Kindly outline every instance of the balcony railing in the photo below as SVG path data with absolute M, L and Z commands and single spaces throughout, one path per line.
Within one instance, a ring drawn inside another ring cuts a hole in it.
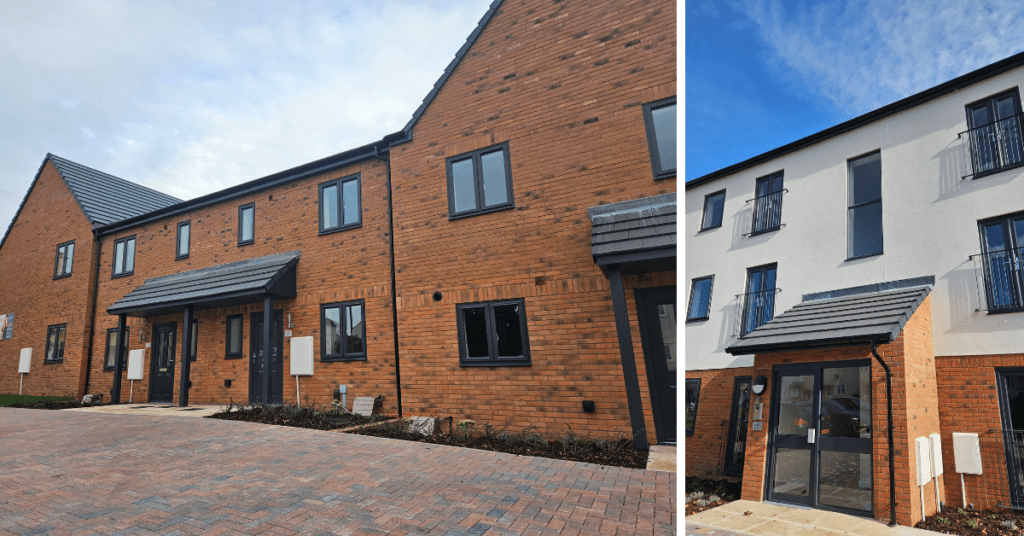
M 1024 114 L 1018 114 L 988 124 L 979 126 L 960 133 L 959 137 L 966 140 L 965 147 L 967 154 L 964 159 L 968 161 L 964 178 L 974 178 L 1002 170 L 1024 165 L 1024 138 L 1022 138 L 1022 118 Z
M 780 287 L 766 290 L 737 295 L 737 298 L 744 297 L 743 313 L 741 319 L 740 336 L 743 336 L 771 320 L 774 314 L 774 302 L 775 294 L 781 291 Z
M 1024 310 L 1024 248 L 1016 248 L 979 253 L 971 256 L 975 263 L 975 268 L 979 275 L 979 279 L 984 281 L 985 293 L 985 303 L 983 307 L 987 312 L 1011 312 Z
M 788 193 L 788 189 L 783 189 L 778 191 L 759 196 L 747 201 L 747 203 L 753 202 L 752 220 L 752 228 L 751 232 L 746 234 L 751 236 L 780 229 L 783 225 L 781 222 L 782 198 L 784 193 Z

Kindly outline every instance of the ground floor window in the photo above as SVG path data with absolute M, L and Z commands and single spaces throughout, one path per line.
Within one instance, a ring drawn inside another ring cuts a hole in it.
M 106 347 L 106 354 L 104 364 L 104 370 L 113 370 L 115 367 L 117 328 L 111 328 L 107 330 Z M 125 343 L 122 353 L 122 370 L 127 368 L 128 344 L 127 344 L 130 328 L 125 328 L 123 339 Z
M 460 304 L 456 306 L 459 333 L 460 365 L 471 366 L 530 365 L 530 359 L 525 312 L 525 301 L 521 299 L 513 300 L 466 304 Z
M 325 361 L 366 360 L 364 301 L 359 300 L 346 302 L 321 305 L 322 328 L 321 349 L 321 359 Z
M 699 398 L 701 383 L 701 379 L 687 379 L 685 385 L 685 428 L 687 436 L 692 436 L 694 432 L 694 427 Z
M 47 335 L 45 356 L 44 363 L 58 363 L 63 362 L 66 332 L 66 324 L 49 326 Z

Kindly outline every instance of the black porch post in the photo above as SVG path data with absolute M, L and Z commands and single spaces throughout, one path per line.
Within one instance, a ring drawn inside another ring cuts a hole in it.
M 111 404 L 120 404 L 120 396 L 122 376 L 124 364 L 123 359 L 124 350 L 126 343 L 124 335 L 124 331 L 126 320 L 126 314 L 120 314 L 118 317 L 118 324 L 116 337 L 115 360 L 114 377 L 111 398 Z
M 620 353 L 634 443 L 636 449 L 647 449 L 648 445 L 641 397 L 637 373 L 625 296 L 620 268 L 618 264 L 606 266 L 610 284 Z
M 184 326 L 182 339 L 181 364 L 181 375 L 179 393 L 179 406 L 184 407 L 188 407 L 188 402 L 190 378 L 190 356 L 189 352 L 192 344 L 191 337 L 191 326 L 193 314 L 193 307 L 190 305 L 185 307 L 184 312 Z
M 272 339 L 274 298 L 272 294 L 267 294 L 264 299 L 263 320 L 263 338 L 261 362 L 262 374 L 259 381 L 261 382 L 260 391 L 260 399 L 263 404 L 269 404 L 270 374 L 270 359 Z

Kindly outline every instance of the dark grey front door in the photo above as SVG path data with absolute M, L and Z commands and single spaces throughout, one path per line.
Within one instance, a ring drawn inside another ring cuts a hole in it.
M 173 399 L 175 356 L 176 322 L 155 324 L 152 345 L 151 372 L 151 380 L 149 398 L 149 402 L 171 403 Z
M 272 341 L 272 350 L 270 357 L 269 373 L 270 377 L 270 389 L 267 399 L 268 403 L 280 405 L 283 401 L 283 367 L 282 363 L 283 349 L 283 310 L 275 310 L 274 315 L 274 326 L 271 333 Z M 251 339 L 249 391 L 250 403 L 257 403 L 261 401 L 260 393 L 263 383 L 264 372 L 262 356 L 263 352 L 263 312 L 259 312 L 251 314 Z
M 677 390 L 676 375 L 677 357 L 675 299 L 675 286 L 646 289 L 640 289 L 636 291 L 638 311 L 649 387 L 651 392 L 652 407 L 656 430 L 658 443 L 675 443 L 677 438 L 676 433 L 676 394 Z

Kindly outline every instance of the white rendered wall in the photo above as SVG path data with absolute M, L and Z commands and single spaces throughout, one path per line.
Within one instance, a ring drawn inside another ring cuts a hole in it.
M 978 221 L 1024 210 L 1024 166 L 973 180 L 960 180 L 965 168 L 963 142 L 956 136 L 967 129 L 965 105 L 1024 84 L 1024 68 L 1012 71 L 804 149 L 686 191 L 684 230 L 686 252 L 684 289 L 687 306 L 692 278 L 715 275 L 709 320 L 685 323 L 686 370 L 751 366 L 752 356 L 732 356 L 723 351 L 737 338 L 743 299 L 734 296 L 745 292 L 747 268 L 777 262 L 776 316 L 800 302 L 802 294 L 931 275 L 937 280 L 931 295 L 932 331 L 936 356 L 1024 353 L 1024 313 L 988 314 L 983 310 L 985 288 L 968 256 L 981 252 Z M 847 262 L 847 159 L 881 149 L 884 254 Z M 784 170 L 783 229 L 750 238 L 751 208 L 756 178 Z M 727 189 L 721 228 L 699 232 L 705 195 Z

